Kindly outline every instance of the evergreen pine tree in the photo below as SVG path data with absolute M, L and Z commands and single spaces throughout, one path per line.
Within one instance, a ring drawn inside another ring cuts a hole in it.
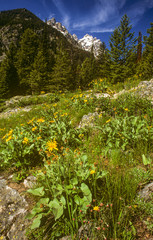
M 106 78 L 108 78 L 110 72 L 109 65 L 109 60 L 110 62 L 108 51 L 106 48 L 106 46 L 104 42 L 102 42 L 102 44 L 99 50 L 99 51 L 96 61 L 97 65 L 96 63 L 97 68 L 96 66 L 97 72 L 97 77 Z
M 138 42 L 137 49 L 137 63 L 140 62 L 142 55 L 142 34 L 143 33 L 139 32 Z
M 55 59 L 55 64 L 53 68 L 52 78 L 50 84 L 52 89 L 62 90 L 66 89 L 68 90 L 73 88 L 73 81 L 72 72 L 71 61 L 67 52 L 61 47 L 57 50 L 57 53 Z
M 0 92 L 1 96 L 5 97 L 11 97 L 19 93 L 19 84 L 17 70 L 15 66 L 16 52 L 16 48 L 14 44 L 12 43 L 9 48 L 10 49 L 6 52 L 6 56 L 1 65 L 0 72 Z
M 145 45 L 143 54 L 142 61 L 140 65 L 140 68 L 139 73 L 141 73 L 144 79 L 149 79 L 153 77 L 153 23 L 149 24 L 151 25 L 150 29 L 147 29 L 147 33 L 150 35 L 147 37 L 145 37 Z
M 133 75 L 135 70 L 136 54 L 136 49 L 135 44 L 134 33 L 131 33 L 132 25 L 129 25 L 130 23 L 129 19 L 125 13 L 120 22 L 120 26 L 114 30 L 113 34 L 111 35 L 110 42 L 110 47 L 111 49 L 109 53 L 110 53 L 111 62 L 110 66 L 111 72 L 111 78 L 113 83 L 120 82 L 124 82 L 125 79 L 128 78 Z
M 43 90 L 43 91 L 47 90 L 48 78 L 47 65 L 46 60 L 44 54 L 42 50 L 39 50 L 39 51 L 34 61 L 33 68 L 33 69 L 30 73 L 29 80 L 29 84 L 31 88 L 32 94 L 37 93 L 41 93 L 39 92 Z
M 20 49 L 18 50 L 17 57 L 17 61 L 16 65 L 18 70 L 19 80 L 20 78 L 20 84 L 25 91 L 30 90 L 30 86 L 29 81 L 30 74 L 33 68 L 33 64 L 38 51 L 38 46 L 39 42 L 37 34 L 35 33 L 30 29 L 26 29 L 24 33 L 20 42 Z
M 86 88 L 88 85 L 93 79 L 97 77 L 96 74 L 96 62 L 93 56 L 89 57 L 88 59 L 88 57 L 84 60 L 81 67 L 80 78 L 81 79 L 80 84 L 82 88 Z

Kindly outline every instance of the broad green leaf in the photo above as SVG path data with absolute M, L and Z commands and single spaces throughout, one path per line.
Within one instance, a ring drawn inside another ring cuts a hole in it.
M 41 222 L 41 219 L 43 215 L 41 214 L 40 214 L 36 217 L 38 218 L 35 218 L 31 226 L 31 229 L 34 229 L 39 227 Z
M 142 156 L 143 163 L 144 165 L 148 165 L 151 164 L 152 160 L 150 158 L 146 158 L 144 154 Z
M 32 193 L 33 195 L 40 196 L 44 196 L 44 192 L 45 193 L 43 189 L 45 188 L 43 187 L 39 187 L 41 188 L 34 189 L 30 189 L 26 192 Z
M 92 194 L 88 186 L 84 183 L 81 184 L 81 189 L 84 195 L 88 200 L 90 203 L 92 200 Z
M 71 181 L 72 185 L 77 185 L 78 183 L 78 179 L 77 178 L 73 178 Z
M 64 196 L 62 196 L 60 200 L 60 201 L 64 207 L 66 205 L 66 201 Z

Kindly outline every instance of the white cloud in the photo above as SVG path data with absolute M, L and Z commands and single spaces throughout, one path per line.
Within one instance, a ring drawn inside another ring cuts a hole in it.
M 133 3 L 127 11 L 127 14 L 131 21 L 133 26 L 135 26 L 139 21 L 142 17 L 143 15 L 148 9 L 153 8 L 153 0 L 140 0 L 142 1 L 138 1 L 134 3 Z
M 112 32 L 114 31 L 114 28 L 94 28 L 92 29 L 88 32 L 95 33 L 99 33 Z
M 52 0 L 54 4 L 57 8 L 58 10 L 61 14 L 63 19 L 62 20 L 62 24 L 67 28 L 69 28 L 70 24 L 70 18 L 69 14 L 68 14 L 66 9 L 65 8 L 64 4 L 63 4 L 62 0 Z
M 85 18 L 80 21 L 76 21 L 73 25 L 73 28 L 82 28 L 97 26 L 110 20 L 119 15 L 119 10 L 123 7 L 126 2 L 126 0 L 96 0 L 95 2 L 95 6 L 93 7 L 92 14 L 91 12 L 89 17 L 89 15 L 85 16 Z
M 56 15 L 54 13 L 50 13 L 48 17 L 48 19 L 50 19 L 54 17 Z

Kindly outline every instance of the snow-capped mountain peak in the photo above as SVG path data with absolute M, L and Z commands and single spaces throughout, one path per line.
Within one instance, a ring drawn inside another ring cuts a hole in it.
M 96 38 L 91 35 L 87 34 L 81 39 L 78 39 L 76 35 L 75 34 L 71 35 L 65 27 L 66 26 L 62 26 L 62 24 L 58 22 L 56 22 L 55 18 L 53 18 L 49 20 L 48 19 L 47 24 L 50 25 L 55 28 L 68 38 L 72 43 L 73 40 L 76 44 L 77 42 L 79 47 L 80 46 L 83 49 L 87 51 L 91 52 L 91 49 L 93 52 L 95 57 L 99 56 L 98 55 L 99 49 L 102 44 L 101 40 Z

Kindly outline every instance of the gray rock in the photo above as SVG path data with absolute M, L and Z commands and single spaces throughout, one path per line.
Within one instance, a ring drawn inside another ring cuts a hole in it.
M 3 179 L 1 180 L 0 181 L 0 235 L 2 239 L 13 240 L 11 239 L 23 240 L 27 240 L 27 237 L 25 236 L 26 230 L 30 223 L 30 221 L 25 219 L 26 213 L 27 215 L 28 204 L 24 198 L 25 197 L 20 196 L 20 195 L 16 190 L 11 188 L 7 186 L 6 182 L 7 181 Z
M 82 118 L 81 122 L 79 124 L 78 128 L 89 127 L 93 127 L 94 123 L 94 122 L 96 118 L 99 114 L 96 112 L 94 113 L 89 113 L 88 115 L 84 115 Z
M 146 201 L 150 201 L 151 200 L 151 196 L 153 193 L 153 182 L 152 182 L 148 184 L 140 191 L 139 192 L 138 194 L 140 198 L 142 198 Z
M 27 188 L 33 188 L 36 183 L 36 177 L 32 176 L 28 176 L 24 181 L 23 183 L 26 189 Z

